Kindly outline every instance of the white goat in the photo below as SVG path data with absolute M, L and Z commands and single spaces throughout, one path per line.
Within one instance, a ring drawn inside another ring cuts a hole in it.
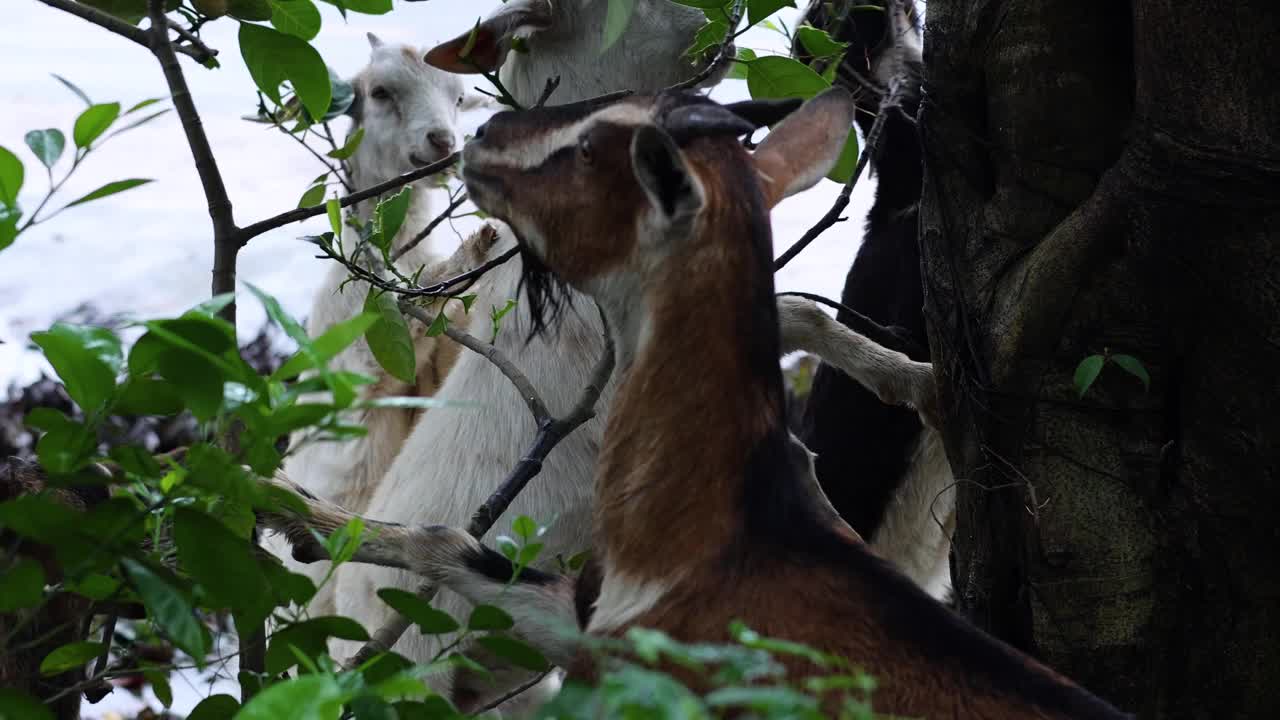
M 365 189 L 447 156 L 457 148 L 459 111 L 466 101 L 459 77 L 426 65 L 417 48 L 384 43 L 370 32 L 371 57 L 369 64 L 352 79 L 356 97 L 349 112 L 352 118 L 351 134 L 362 129 L 365 136 L 348 162 L 347 183 L 354 189 Z M 413 409 L 385 408 L 356 412 L 350 421 L 366 426 L 368 435 L 347 443 L 313 443 L 300 445 L 287 461 L 287 472 L 315 494 L 349 508 L 363 510 L 375 486 L 408 436 L 417 413 Z M 363 338 L 332 359 L 331 368 L 358 372 L 378 378 L 378 383 L 360 388 L 361 399 L 401 395 L 432 395 L 456 358 L 459 348 L 447 339 L 427 337 L 421 325 L 412 324 L 418 381 L 410 385 L 383 371 Z M 365 282 L 349 282 L 346 268 L 334 262 L 315 295 L 306 330 L 313 337 L 361 312 L 369 287 Z M 409 250 L 395 264 L 409 276 L 425 265 L 421 280 L 427 283 L 455 275 L 475 266 L 488 246 L 483 236 L 465 244 L 452 257 L 442 260 L 432 255 L 428 237 Z M 410 242 L 433 218 L 430 178 L 414 185 L 406 218 L 391 247 L 398 249 Z M 286 547 L 270 546 L 293 569 L 319 581 L 325 569 L 292 562 Z M 332 613 L 332 587 L 323 588 L 310 605 L 313 614 Z M 354 211 L 363 224 L 370 221 L 376 202 L 372 200 L 359 204 Z M 341 239 L 345 254 L 353 252 L 358 240 L 355 229 L 347 227 Z
M 664 0 L 636 0 L 626 29 L 611 47 L 601 52 L 604 26 L 610 3 L 606 0 L 510 0 L 471 31 L 432 49 L 425 59 L 432 65 L 455 73 L 491 72 L 500 68 L 499 79 L 517 101 L 526 106 L 533 105 L 549 80 L 559 76 L 561 83 L 551 98 L 551 104 L 570 103 L 621 90 L 653 92 L 690 78 L 696 70 L 682 55 L 706 20 L 703 11 Z M 704 84 L 713 85 L 721 79 L 731 63 L 726 60 Z M 508 54 L 517 38 L 523 41 L 524 49 Z

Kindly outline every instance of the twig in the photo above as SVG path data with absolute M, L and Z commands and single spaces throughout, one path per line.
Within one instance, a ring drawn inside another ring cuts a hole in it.
M 432 164 L 417 168 L 378 185 L 347 195 L 339 200 L 339 206 L 345 208 L 432 175 L 447 169 L 457 162 L 460 154 L 456 152 Z M 255 237 L 274 229 L 327 213 L 325 204 L 315 206 L 294 209 L 264 220 L 253 223 L 239 230 L 237 237 L 238 242 L 241 247 Z
M 540 673 L 533 678 L 485 705 L 471 714 L 474 716 L 480 716 L 496 708 L 523 693 L 531 689 L 540 683 L 550 674 L 551 670 L 549 669 Z
M 896 77 L 890 80 L 888 93 L 882 98 L 877 116 L 870 130 L 854 171 L 832 206 L 823 217 L 781 255 L 775 262 L 775 272 L 783 268 L 813 241 L 829 228 L 841 220 L 840 215 L 849 204 L 852 191 L 877 146 L 884 124 L 889 113 L 899 107 L 905 84 L 900 78 Z
M 403 246 L 392 253 L 391 258 L 393 262 L 399 259 L 418 245 L 433 232 L 436 227 L 451 216 L 468 198 L 467 194 L 463 192 L 440 214 L 426 225 L 427 226 Z
M 97 25 L 145 47 L 151 47 L 148 31 L 127 23 L 113 16 L 89 6 L 72 0 L 38 0 L 49 6 L 67 12 Z M 175 51 L 191 57 L 198 62 L 204 63 L 216 56 L 218 52 L 209 48 L 198 41 L 187 45 L 178 45 L 174 47 Z M 167 26 L 166 22 L 161 26 Z
M 466 531 L 478 540 L 483 537 L 532 478 L 540 472 L 544 459 L 557 444 L 594 415 L 594 407 L 613 370 L 615 359 L 615 352 L 611 334 L 606 324 L 604 330 L 605 348 L 592 373 L 591 379 L 568 415 L 560 419 L 544 416 L 532 446 L 494 493 L 475 511 Z M 410 626 L 411 622 L 397 612 L 393 617 L 377 629 L 372 638 L 346 664 L 347 668 L 359 667 L 377 654 L 390 649 Z M 408 306 L 404 311 L 422 322 L 431 322 L 431 318 L 419 308 Z M 435 595 L 436 587 L 424 584 L 417 591 L 418 597 L 428 601 Z M 530 405 L 531 412 L 538 418 L 538 412 Z
M 206 59 L 210 59 L 217 55 L 217 51 L 207 47 L 200 38 L 176 21 L 169 20 L 169 26 L 184 40 L 185 44 L 177 44 L 176 48 L 180 51 L 187 47 L 193 48 L 200 52 Z M 196 59 L 196 54 L 191 56 Z M 206 61 L 198 59 L 202 63 Z
M 201 120 L 176 57 L 173 44 L 169 40 L 169 27 L 165 17 L 165 0 L 149 0 L 151 49 L 160 64 L 170 91 L 171 98 L 187 139 L 208 205 L 208 209 L 214 232 L 214 261 L 212 275 L 212 291 L 214 295 L 235 291 L 236 257 L 239 247 L 232 206 Z M 235 302 L 228 304 L 219 315 L 235 326 Z
M 111 613 L 106 616 L 102 626 L 101 641 L 103 647 L 95 663 L 91 676 L 98 677 L 105 675 L 110 657 L 110 652 L 114 639 L 115 629 L 118 617 L 115 613 Z M 109 683 L 102 682 L 84 689 L 84 696 L 94 705 L 113 690 Z
M 340 167 L 336 166 L 307 143 L 304 136 L 297 135 L 285 128 L 273 115 L 272 120 L 275 121 L 275 127 L 283 133 L 296 141 L 305 149 L 332 174 L 336 177 L 348 193 L 352 192 L 353 188 L 348 182 L 344 172 Z
M 710 78 L 725 61 L 729 49 L 734 46 L 733 40 L 736 36 L 734 32 L 741 19 L 745 9 L 745 0 L 735 0 L 733 7 L 728 16 L 728 26 L 725 39 L 720 44 L 715 54 L 703 69 L 693 76 L 681 82 L 664 89 L 665 92 L 685 90 L 695 88 Z
M 497 367 L 502 374 L 516 387 L 538 425 L 541 426 L 553 420 L 545 403 L 526 375 L 504 354 L 493 343 L 486 343 L 449 323 L 443 331 L 451 339 L 483 357 Z M 405 313 L 429 326 L 433 319 L 422 309 L 407 303 L 402 303 L 401 308 Z

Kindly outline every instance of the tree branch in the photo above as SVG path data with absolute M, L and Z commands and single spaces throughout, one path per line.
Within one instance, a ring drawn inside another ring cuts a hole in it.
M 390 254 L 393 262 L 398 260 L 408 252 L 417 246 L 431 234 L 437 226 L 450 217 L 462 204 L 468 200 L 468 195 L 462 191 L 443 212 L 427 224 L 427 226 L 402 247 Z
M 348 195 L 339 200 L 340 207 L 345 208 L 445 170 L 455 164 L 461 155 L 456 152 L 439 161 L 410 171 L 388 181 Z M 327 210 L 324 204 L 295 209 L 264 220 L 253 223 L 239 230 L 237 236 L 238 243 L 241 247 L 255 237 L 280 227 L 324 214 Z
M 169 26 L 165 17 L 164 0 L 149 0 L 151 50 L 161 65 L 175 109 L 180 120 L 208 203 L 208 209 L 214 232 L 214 264 L 212 274 L 212 291 L 215 295 L 234 291 L 238 245 L 232 205 L 201 120 L 176 57 L 173 45 L 169 39 Z M 219 315 L 235 325 L 235 302 L 228 304 Z
M 890 80 L 888 92 L 882 98 L 876 118 L 870 130 L 854 171 L 832 206 L 823 217 L 781 255 L 775 262 L 775 272 L 782 269 L 814 240 L 836 223 L 841 221 L 840 214 L 849 204 L 852 191 L 877 146 L 886 118 L 891 111 L 897 111 L 900 106 L 902 95 L 907 85 L 902 78 L 896 77 Z
M 89 6 L 73 0 L 38 0 L 46 5 L 72 14 L 145 47 L 151 47 L 148 31 L 127 23 L 113 16 Z M 209 48 L 192 35 L 188 45 L 175 45 L 174 50 L 190 57 L 202 64 L 212 59 L 217 55 L 217 51 Z M 167 21 L 161 24 L 167 28 Z
M 495 492 L 475 511 L 466 531 L 478 540 L 483 537 L 533 477 L 539 474 L 545 458 L 557 444 L 594 415 L 594 407 L 614 368 L 615 352 L 612 337 L 606 323 L 603 327 L 605 348 L 591 375 L 591 379 L 568 415 L 560 419 L 553 418 L 542 409 L 544 415 L 539 419 L 539 411 L 530 404 L 530 410 L 538 421 L 539 429 L 531 448 L 520 460 Z M 377 654 L 389 650 L 412 624 L 408 619 L 398 613 L 376 630 L 372 638 L 346 664 L 347 668 L 359 667 Z M 422 322 L 431 322 L 431 318 L 419 308 L 408 306 L 404 311 Z M 419 598 L 429 601 L 435 596 L 436 588 L 430 585 L 422 585 L 417 592 Z M 499 369 L 520 388 L 513 375 L 500 365 Z M 465 337 L 479 343 L 473 336 L 463 333 Z M 517 371 L 516 375 L 521 378 L 525 377 Z

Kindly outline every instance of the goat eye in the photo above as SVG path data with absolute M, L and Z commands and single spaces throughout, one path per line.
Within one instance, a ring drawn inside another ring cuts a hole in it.
M 459 108 L 463 105 L 464 99 L 464 97 L 460 96 L 457 101 L 457 105 Z
M 584 135 L 579 139 L 579 154 L 583 161 L 590 163 L 592 159 L 592 147 L 589 137 Z
M 391 99 L 391 94 L 384 86 L 377 86 L 372 89 L 371 94 L 371 98 L 381 101 L 385 101 Z

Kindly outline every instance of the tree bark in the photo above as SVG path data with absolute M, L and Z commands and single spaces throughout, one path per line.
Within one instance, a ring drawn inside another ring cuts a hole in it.
M 1280 93 L 1274 89 L 1280 19 L 1271 0 L 1085 3 L 1063 0 L 937 0 L 929 4 L 926 43 L 927 96 L 919 118 L 927 164 L 920 223 L 930 342 L 948 422 L 946 446 L 960 485 L 954 571 L 958 604 L 975 622 L 1141 717 L 1270 717 L 1280 706 L 1280 566 L 1273 556 L 1280 532 L 1272 513 L 1280 500 L 1280 286 Z M 1083 357 L 1108 352 L 1136 356 L 1151 374 L 1151 388 L 1110 362 L 1083 399 L 1073 389 L 1073 373 Z

